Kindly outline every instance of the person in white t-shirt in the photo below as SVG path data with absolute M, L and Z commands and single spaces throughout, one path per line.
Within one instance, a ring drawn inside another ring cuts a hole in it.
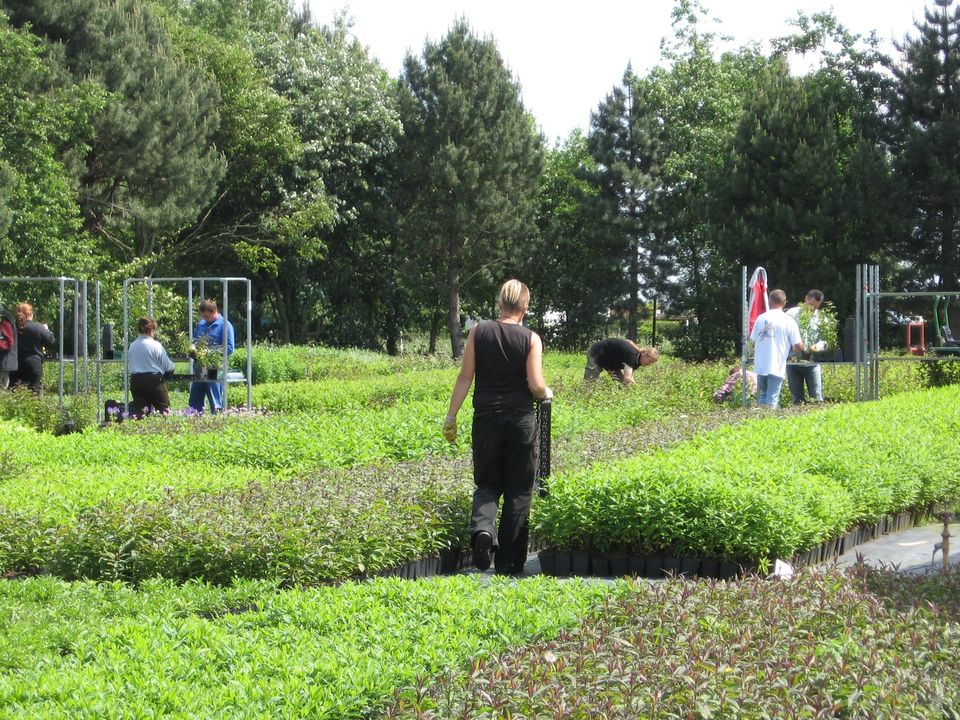
M 797 323 L 783 311 L 786 301 L 786 294 L 782 289 L 772 290 L 769 296 L 769 310 L 762 314 L 756 319 L 750 338 L 754 345 L 754 369 L 757 375 L 757 385 L 758 389 L 757 402 L 759 406 L 778 407 L 780 394 L 786 373 L 787 358 L 792 350 L 803 351 L 803 343 Z

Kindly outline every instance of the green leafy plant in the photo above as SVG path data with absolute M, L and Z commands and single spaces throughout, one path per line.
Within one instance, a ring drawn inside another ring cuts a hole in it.
M 218 346 L 211 346 L 205 336 L 195 341 L 186 333 L 182 331 L 173 335 L 165 344 L 170 354 L 177 356 L 185 356 L 194 360 L 201 368 L 210 368 L 219 367 L 222 363 L 222 348 Z
M 802 341 L 807 348 L 812 348 L 818 341 L 824 343 L 822 350 L 837 348 L 838 334 L 838 323 L 836 309 L 830 301 L 824 301 L 817 310 L 806 303 L 799 304 L 799 311 L 795 318 L 800 330 Z

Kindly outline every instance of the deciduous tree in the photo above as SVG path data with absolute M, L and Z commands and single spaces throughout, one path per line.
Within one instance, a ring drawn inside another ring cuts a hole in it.
M 454 358 L 461 356 L 463 347 L 460 319 L 461 293 L 472 285 L 488 288 L 506 265 L 505 249 L 525 240 L 534 230 L 535 200 L 543 155 L 542 140 L 521 101 L 519 87 L 501 58 L 493 39 L 477 39 L 464 19 L 459 21 L 439 43 L 427 42 L 420 58 L 407 55 L 401 80 L 401 112 L 404 130 L 400 165 L 410 188 L 400 225 L 407 246 L 417 253 L 422 280 L 443 300 Z

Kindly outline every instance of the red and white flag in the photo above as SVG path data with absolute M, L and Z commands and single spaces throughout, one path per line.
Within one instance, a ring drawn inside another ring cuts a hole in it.
M 747 336 L 749 337 L 757 317 L 769 309 L 767 293 L 767 275 L 766 270 L 762 267 L 758 267 L 754 272 L 749 281 L 748 286 L 750 288 L 749 311 L 749 317 L 747 331 Z

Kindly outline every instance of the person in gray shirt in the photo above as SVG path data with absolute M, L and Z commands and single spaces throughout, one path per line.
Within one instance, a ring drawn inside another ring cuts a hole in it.
M 139 337 L 132 342 L 128 350 L 128 364 L 130 375 L 130 390 L 133 398 L 129 410 L 130 416 L 138 418 L 149 412 L 164 414 L 169 413 L 170 403 L 166 380 L 173 375 L 175 367 L 162 345 L 155 337 L 157 322 L 152 318 L 139 318 L 138 323 Z

